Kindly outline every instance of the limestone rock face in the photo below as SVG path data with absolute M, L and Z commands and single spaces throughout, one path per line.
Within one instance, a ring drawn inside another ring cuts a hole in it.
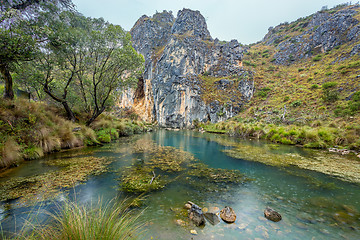
M 205 18 L 197 11 L 185 9 L 179 11 L 176 18 L 169 12 L 156 13 L 153 17 L 143 16 L 138 20 L 130 32 L 132 36 L 134 48 L 145 57 L 145 71 L 136 90 L 127 90 L 120 99 L 120 107 L 131 107 L 146 121 L 157 121 L 160 127 L 183 128 L 188 128 L 192 126 L 194 120 L 216 122 L 224 120 L 237 114 L 240 110 L 241 106 L 253 96 L 254 88 L 254 82 L 248 78 L 252 74 L 243 70 L 241 60 L 246 49 L 235 40 L 224 43 L 212 38 L 207 28 Z M 205 75 L 213 77 L 221 77 L 234 76 L 238 77 L 236 97 L 231 98 L 226 104 L 220 103 L 215 99 L 206 102 L 203 97 L 204 91 L 201 75 Z
M 358 5 L 332 11 L 320 11 L 302 20 L 298 20 L 297 22 L 288 24 L 282 24 L 274 28 L 269 28 L 269 31 L 264 38 L 263 42 L 268 45 L 277 45 L 276 49 L 277 51 L 274 57 L 274 63 L 279 64 L 287 65 L 298 60 L 314 56 L 332 49 L 345 43 L 358 39 L 360 35 L 360 29 L 359 22 L 354 16 L 360 8 Z M 293 36 L 281 34 L 281 31 L 285 30 L 289 30 L 290 27 L 295 34 Z M 301 34 L 296 34 L 299 30 Z

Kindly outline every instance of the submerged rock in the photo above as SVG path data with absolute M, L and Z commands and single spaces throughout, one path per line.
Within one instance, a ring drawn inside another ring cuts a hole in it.
M 225 208 L 220 211 L 220 216 L 223 221 L 227 223 L 231 223 L 235 222 L 236 218 L 236 215 L 234 210 L 230 207 L 226 206 Z
M 266 218 L 272 221 L 277 222 L 281 220 L 282 218 L 282 217 L 279 213 L 272 209 L 268 207 L 264 210 L 264 214 L 265 218 Z
M 204 213 L 204 215 L 207 221 L 208 221 L 213 225 L 215 225 L 219 223 L 220 222 L 219 218 L 217 214 L 213 212 L 208 212 Z
M 196 226 L 200 226 L 205 225 L 205 220 L 204 215 L 200 207 L 195 204 L 194 203 L 191 207 L 189 214 L 189 218 Z
M 186 209 L 191 209 L 191 204 L 187 203 L 184 205 L 185 210 Z

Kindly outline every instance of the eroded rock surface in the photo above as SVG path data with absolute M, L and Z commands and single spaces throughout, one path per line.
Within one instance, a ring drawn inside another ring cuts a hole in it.
M 130 32 L 132 36 L 134 48 L 145 57 L 145 71 L 142 79 L 140 79 L 137 90 L 127 90 L 120 99 L 120 107 L 131 107 L 140 115 L 143 120 L 152 121 L 157 121 L 160 127 L 185 128 L 191 127 L 194 120 L 216 122 L 225 120 L 237 114 L 240 110 L 242 105 L 253 96 L 254 84 L 250 77 L 252 75 L 242 69 L 242 57 L 246 49 L 235 40 L 228 42 L 221 42 L 217 39 L 213 40 L 207 28 L 205 18 L 197 11 L 185 9 L 179 11 L 175 19 L 171 12 L 164 11 L 151 17 L 144 15 L 136 23 Z M 235 96 L 226 102 L 219 102 L 216 98 L 205 101 L 203 95 L 204 91 L 202 74 L 213 78 L 230 76 L 237 78 L 237 86 Z

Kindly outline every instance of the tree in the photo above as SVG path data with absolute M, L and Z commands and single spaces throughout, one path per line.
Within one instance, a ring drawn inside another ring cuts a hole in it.
M 10 0 L 1 3 L 0 10 L 0 72 L 5 83 L 4 98 L 10 99 L 14 99 L 13 86 L 13 80 L 11 74 L 11 72 L 15 65 L 20 62 L 32 60 L 37 50 L 37 43 L 39 42 L 40 38 L 37 31 L 38 27 L 36 24 L 39 13 L 50 9 L 54 10 L 55 8 L 60 11 L 60 7 L 72 8 L 71 0 Z
M 144 61 L 143 57 L 134 50 L 131 45 L 131 36 L 120 27 L 106 22 L 102 19 L 92 19 L 73 12 L 62 12 L 57 19 L 43 18 L 48 20 L 42 24 L 48 26 L 46 39 L 48 40 L 42 47 L 36 59 L 28 70 L 30 76 L 36 76 L 38 82 L 42 85 L 45 92 L 54 100 L 63 105 L 70 120 L 75 120 L 75 116 L 73 111 L 73 107 L 81 107 L 83 111 L 87 112 L 89 116 L 87 124 L 93 122 L 109 105 L 116 94 L 115 90 L 119 90 L 123 87 L 128 86 L 136 82 L 136 76 L 140 73 Z
M 88 76 L 90 77 L 90 81 L 84 81 L 85 74 L 79 78 L 79 82 L 89 90 L 91 98 L 89 100 L 89 95 L 85 95 L 86 102 L 91 102 L 91 116 L 86 123 L 88 124 L 92 122 L 107 108 L 110 101 L 113 96 L 114 90 L 120 90 L 131 85 L 136 83 L 138 77 L 141 72 L 144 60 L 143 57 L 134 50 L 131 44 L 131 38 L 130 34 L 126 32 L 119 26 L 107 23 L 102 19 L 93 19 L 92 26 L 94 30 L 90 33 L 89 50 L 88 56 L 89 60 Z
M 13 65 L 21 61 L 27 61 L 32 59 L 34 54 L 35 48 L 35 41 L 32 37 L 28 32 L 27 24 L 21 19 L 20 15 L 16 12 L 8 12 L 9 16 L 7 20 L 2 19 L 3 26 L 1 26 L 0 31 L 0 72 L 3 78 L 5 85 L 4 98 L 10 99 L 14 98 L 12 77 L 10 73 Z M 12 25 L 7 27 L 5 26 L 5 22 L 10 21 L 10 19 L 13 21 Z

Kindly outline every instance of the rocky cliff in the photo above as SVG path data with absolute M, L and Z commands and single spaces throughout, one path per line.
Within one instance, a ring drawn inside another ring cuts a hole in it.
M 145 57 L 145 70 L 136 90 L 129 90 L 124 93 L 120 102 L 121 107 L 133 108 L 142 119 L 149 121 L 157 121 L 160 126 L 165 127 L 184 128 L 191 127 L 195 120 L 204 122 L 208 121 L 216 122 L 230 118 L 239 112 L 243 104 L 253 96 L 254 88 L 254 83 L 251 78 L 252 72 L 242 69 L 242 58 L 246 49 L 235 40 L 224 42 L 212 38 L 207 28 L 206 21 L 199 11 L 194 11 L 187 9 L 179 11 L 176 18 L 169 12 L 156 13 L 153 17 L 142 16 L 135 24 L 130 32 L 132 36 L 134 48 Z
M 131 30 L 134 48 L 145 56 L 145 71 L 136 90 L 128 90 L 121 99 L 121 107 L 130 107 L 146 121 L 157 121 L 160 126 L 181 128 L 190 127 L 194 120 L 216 122 L 225 120 L 241 112 L 240 118 L 258 119 L 260 115 L 272 122 L 283 119 L 278 113 L 285 113 L 293 119 L 310 119 L 325 115 L 324 108 L 329 112 L 339 112 L 343 114 L 348 111 L 353 94 L 360 89 L 359 81 L 360 67 L 360 5 L 343 4 L 330 9 L 323 9 L 313 14 L 290 23 L 283 23 L 275 27 L 271 27 L 262 41 L 248 46 L 243 46 L 235 40 L 224 42 L 212 38 L 209 32 L 204 18 L 199 12 L 186 9 L 179 11 L 176 18 L 169 12 L 156 13 L 153 17 L 142 16 Z M 331 81 L 337 96 L 332 100 L 337 103 L 325 107 L 324 95 L 321 86 Z

